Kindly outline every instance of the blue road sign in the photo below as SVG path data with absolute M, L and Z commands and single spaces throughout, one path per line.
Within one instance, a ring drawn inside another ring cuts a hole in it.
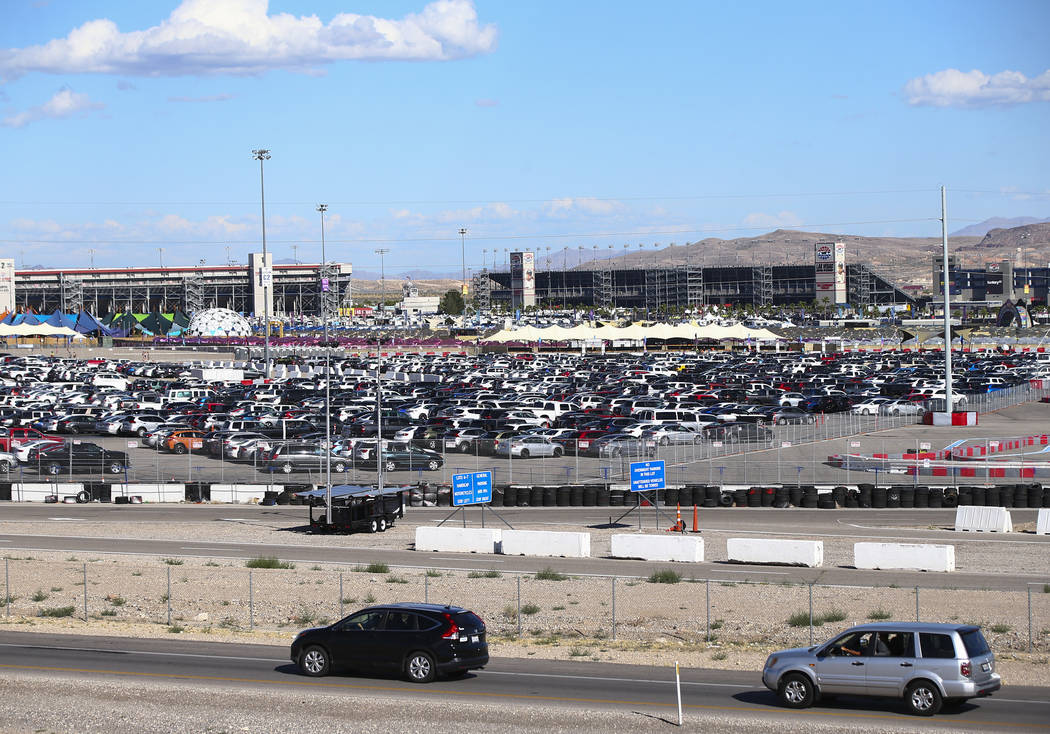
M 455 474 L 452 478 L 452 503 L 454 507 L 491 503 L 492 498 L 492 471 L 485 471 L 466 474 Z
M 641 462 L 634 462 L 630 464 L 631 492 L 638 492 L 665 489 L 665 462 L 660 460 Z

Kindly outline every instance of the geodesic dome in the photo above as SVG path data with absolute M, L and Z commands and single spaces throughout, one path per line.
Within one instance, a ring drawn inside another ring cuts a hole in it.
M 239 337 L 250 336 L 252 332 L 249 322 L 241 315 L 229 309 L 221 308 L 212 308 L 200 312 L 194 313 L 186 330 L 187 334 L 193 336 L 218 336 Z

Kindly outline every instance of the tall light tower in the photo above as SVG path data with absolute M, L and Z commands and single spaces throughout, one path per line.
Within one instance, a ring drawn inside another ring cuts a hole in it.
M 330 526 L 332 522 L 332 498 L 331 455 L 332 451 L 330 417 L 330 382 L 331 378 L 330 351 L 328 324 L 328 315 L 325 311 L 325 294 L 330 285 L 325 282 L 326 264 L 325 237 L 325 214 L 328 209 L 328 204 L 317 204 L 316 210 L 320 213 L 321 227 L 321 262 L 319 300 L 321 315 L 323 322 L 323 336 L 325 351 L 325 460 L 326 482 L 326 523 Z
M 468 230 L 465 228 L 460 228 L 458 231 L 461 237 L 461 253 L 462 275 L 462 292 L 465 296 L 467 292 L 466 267 L 465 262 L 465 236 Z
M 385 307 L 385 269 L 384 256 L 390 252 L 390 249 L 386 248 L 378 248 L 373 251 L 380 256 L 381 264 L 381 296 L 380 309 L 381 313 Z
M 261 215 L 262 249 L 262 263 L 260 273 L 263 288 L 265 333 L 264 340 L 264 375 L 267 380 L 271 377 L 270 344 L 270 290 L 272 283 L 272 272 L 267 266 L 267 257 L 265 215 L 264 161 L 271 158 L 270 151 L 266 149 L 254 149 L 252 153 L 253 159 L 258 160 L 260 165 Z

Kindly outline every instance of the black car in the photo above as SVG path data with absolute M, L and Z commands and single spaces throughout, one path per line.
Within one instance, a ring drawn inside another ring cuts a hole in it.
M 87 443 L 47 446 L 29 457 L 26 465 L 36 465 L 41 473 L 54 476 L 63 473 L 103 473 L 118 474 L 131 467 L 125 452 L 107 450 L 95 444 Z
M 432 604 L 403 603 L 365 608 L 327 627 L 308 629 L 300 632 L 291 645 L 290 657 L 304 675 L 323 676 L 336 669 L 348 669 L 404 675 L 410 681 L 420 683 L 432 682 L 438 675 L 460 676 L 470 670 L 484 667 L 489 661 L 485 623 L 472 612 L 459 607 Z

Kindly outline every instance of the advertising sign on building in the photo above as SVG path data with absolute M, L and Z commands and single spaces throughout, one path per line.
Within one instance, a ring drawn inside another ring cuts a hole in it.
M 512 252 L 510 256 L 510 265 L 512 308 L 517 309 L 535 306 L 535 274 L 534 253 L 528 252 Z
M 14 259 L 0 259 L 0 312 L 15 311 L 15 263 Z
M 826 300 L 833 304 L 846 304 L 846 272 L 844 243 L 820 242 L 815 244 L 814 261 L 815 298 L 819 302 Z

